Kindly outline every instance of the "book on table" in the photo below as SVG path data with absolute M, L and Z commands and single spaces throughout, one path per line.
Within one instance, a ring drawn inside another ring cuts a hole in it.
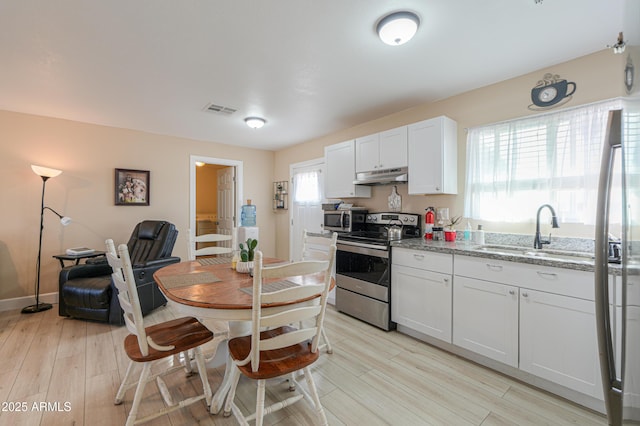
M 95 249 L 93 249 L 85 247 L 76 247 L 74 248 L 70 248 L 66 250 L 66 254 L 72 256 L 77 256 L 91 254 L 95 252 Z

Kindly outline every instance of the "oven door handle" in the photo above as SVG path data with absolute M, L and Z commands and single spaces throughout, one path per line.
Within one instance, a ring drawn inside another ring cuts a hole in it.
M 341 251 L 373 256 L 374 257 L 385 258 L 389 258 L 389 251 L 385 248 L 381 249 L 379 245 L 374 245 L 364 244 L 359 242 L 357 243 L 346 241 L 340 241 L 337 245 L 337 252 Z

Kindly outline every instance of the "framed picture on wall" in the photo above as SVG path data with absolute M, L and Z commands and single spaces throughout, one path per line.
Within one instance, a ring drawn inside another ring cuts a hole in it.
M 150 172 L 142 170 L 119 169 L 115 168 L 115 205 L 149 206 Z

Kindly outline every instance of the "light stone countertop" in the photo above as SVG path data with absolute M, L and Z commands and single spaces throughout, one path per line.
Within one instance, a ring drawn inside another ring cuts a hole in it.
M 575 259 L 561 259 L 538 257 L 531 255 L 527 255 L 526 252 L 536 252 L 532 246 L 516 245 L 508 245 L 513 247 L 522 248 L 523 254 L 507 253 L 500 253 L 499 247 L 492 251 L 481 250 L 481 246 L 472 242 L 459 241 L 451 242 L 426 240 L 423 238 L 412 238 L 399 241 L 392 242 L 391 246 L 401 248 L 469 256 L 498 260 L 508 261 L 568 269 L 593 272 L 594 270 L 594 261 L 593 256 L 579 257 Z M 609 263 L 609 273 L 615 275 L 621 275 L 621 265 Z M 485 246 L 495 244 L 504 244 L 493 241 L 491 242 L 485 242 Z M 552 245 L 547 250 L 551 251 L 557 248 Z M 581 250 L 573 250 L 585 254 L 589 252 Z M 562 250 L 568 251 L 565 245 Z

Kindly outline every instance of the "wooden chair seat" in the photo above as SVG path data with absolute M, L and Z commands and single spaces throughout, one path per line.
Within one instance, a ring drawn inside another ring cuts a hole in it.
M 312 340 L 308 340 L 291 346 L 260 352 L 260 361 L 258 370 L 253 372 L 250 364 L 238 366 L 239 370 L 246 376 L 254 380 L 269 379 L 285 375 L 299 370 L 315 362 L 319 356 L 319 351 L 311 352 Z M 251 350 L 251 336 L 244 336 L 233 339 L 229 341 L 229 355 L 236 361 L 246 359 Z M 293 327 L 286 326 L 261 332 L 261 340 L 267 339 L 296 330 Z
M 212 332 L 196 319 L 192 317 L 186 317 L 175 319 L 145 328 L 146 335 L 152 339 L 156 344 L 164 346 L 174 346 L 174 348 L 166 351 L 159 351 L 149 346 L 149 353 L 146 357 L 141 353 L 137 335 L 130 334 L 125 338 L 124 345 L 125 351 L 130 359 L 136 362 L 146 362 L 153 361 L 189 350 L 204 344 L 212 340 L 214 336 Z

